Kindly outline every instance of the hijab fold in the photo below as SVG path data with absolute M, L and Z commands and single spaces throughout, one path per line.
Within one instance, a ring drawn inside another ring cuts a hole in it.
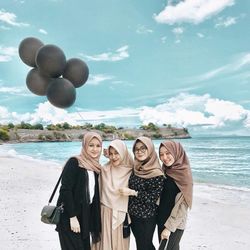
M 84 134 L 84 135 L 82 143 L 82 149 L 80 155 L 75 156 L 75 158 L 77 158 L 79 165 L 79 166 L 88 170 L 96 172 L 98 174 L 99 174 L 101 170 L 101 166 L 99 162 L 100 156 L 93 158 L 87 153 L 87 148 L 90 142 L 93 138 L 96 138 L 102 145 L 102 139 L 100 135 L 98 133 L 94 132 L 88 132 Z
M 147 137 L 142 136 L 137 138 L 133 146 L 133 152 L 135 152 L 135 146 L 138 141 L 142 142 L 146 147 L 148 152 L 148 158 L 143 162 L 139 161 L 135 158 L 134 168 L 134 172 L 136 176 L 147 179 L 159 176 L 164 176 L 164 174 L 161 168 L 160 163 L 158 159 L 157 154 L 155 151 L 154 145 L 151 139 Z
M 162 146 L 166 148 L 169 153 L 173 156 L 175 160 L 172 166 L 168 167 L 163 164 L 162 166 L 164 173 L 174 179 L 174 180 L 176 184 L 183 194 L 186 201 L 190 209 L 192 207 L 193 191 L 193 183 L 192 174 L 188 157 L 185 151 L 182 146 L 179 142 L 170 141 L 166 141 L 162 143 L 161 142 L 160 149 Z

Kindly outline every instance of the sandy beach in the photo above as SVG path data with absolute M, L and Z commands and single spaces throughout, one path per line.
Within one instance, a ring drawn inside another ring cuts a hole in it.
M 57 234 L 53 226 L 44 224 L 40 222 L 40 215 L 41 209 L 47 202 L 61 171 L 61 166 L 52 162 L 39 161 L 14 157 L 0 157 L 0 212 L 1 210 L 0 223 L 1 249 L 6 250 L 27 249 L 34 250 L 38 249 L 51 250 L 59 250 L 60 248 Z M 250 249 L 249 235 L 250 231 L 250 190 L 211 185 L 199 184 L 195 183 L 194 190 L 194 201 L 193 208 L 190 212 L 186 231 L 181 242 L 181 250 L 197 250 L 201 249 L 212 250 L 246 250 Z M 131 236 L 131 249 L 135 250 L 135 245 L 133 236 Z M 158 245 L 157 238 L 155 233 L 154 241 L 156 248 Z

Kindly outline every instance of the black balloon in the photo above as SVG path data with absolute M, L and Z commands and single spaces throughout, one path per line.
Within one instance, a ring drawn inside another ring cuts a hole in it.
M 82 86 L 87 80 L 89 75 L 89 70 L 87 64 L 83 61 L 77 58 L 72 58 L 67 61 L 66 66 L 63 73 L 63 77 L 71 81 L 73 85 L 77 88 Z
M 37 68 L 33 68 L 35 69 L 31 69 L 27 75 L 26 80 L 26 84 L 29 90 L 36 95 L 45 96 L 47 92 L 47 88 L 51 80 L 51 78 L 43 75 L 44 74 L 41 74 Z
M 36 67 L 35 58 L 36 60 L 36 54 L 39 49 L 44 45 L 39 39 L 32 37 L 28 37 L 21 41 L 20 45 L 19 46 L 19 55 L 22 61 L 26 64 L 32 67 Z
M 76 96 L 76 92 L 75 88 L 72 83 L 68 80 L 63 78 L 57 78 L 52 80 L 47 89 L 47 97 L 50 103 L 55 106 L 59 108 L 65 108 L 69 107 L 75 102 Z
M 57 77 L 61 76 L 63 72 L 66 65 L 66 58 L 63 51 L 58 47 L 54 45 L 45 45 L 38 50 L 36 57 L 36 64 L 40 71 L 46 75 L 52 77 Z

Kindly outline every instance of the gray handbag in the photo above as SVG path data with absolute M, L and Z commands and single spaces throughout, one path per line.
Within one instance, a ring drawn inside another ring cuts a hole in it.
M 63 214 L 63 204 L 62 204 L 58 206 L 50 205 L 50 204 L 52 201 L 59 184 L 62 177 L 62 172 L 53 191 L 48 203 L 48 205 L 46 205 L 42 208 L 41 215 L 41 220 L 43 223 L 50 224 L 58 224 L 60 220 L 60 216 L 62 212 Z

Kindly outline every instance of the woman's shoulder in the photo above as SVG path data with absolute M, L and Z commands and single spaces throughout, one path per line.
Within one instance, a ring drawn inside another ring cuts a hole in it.
M 66 161 L 65 168 L 75 168 L 75 169 L 79 168 L 79 163 L 77 158 L 73 156 L 71 157 Z
M 70 157 L 67 161 L 67 163 L 72 163 L 70 164 L 78 165 L 78 159 L 74 156 Z

